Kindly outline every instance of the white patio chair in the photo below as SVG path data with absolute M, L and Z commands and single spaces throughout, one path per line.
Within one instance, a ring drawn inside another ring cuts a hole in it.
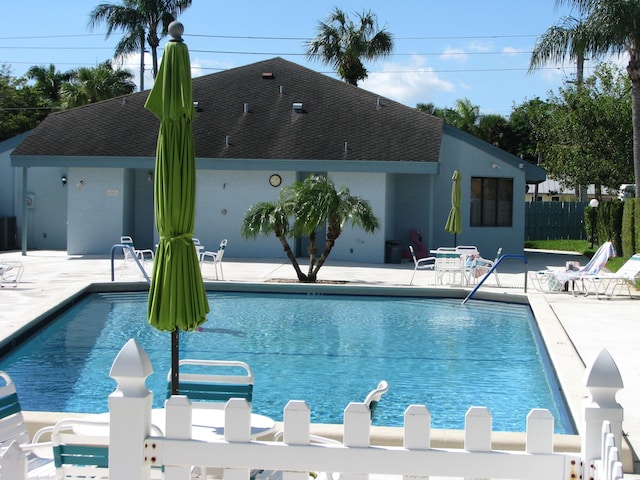
M 414 263 L 414 268 L 410 283 L 411 286 L 413 283 L 414 277 L 417 270 L 434 270 L 435 266 L 435 257 L 428 257 L 417 259 L 414 251 L 413 246 L 409 245 L 410 253 Z
M 179 394 L 187 396 L 192 403 L 197 404 L 197 408 L 218 408 L 223 409 L 227 401 L 232 398 L 242 398 L 251 404 L 253 395 L 254 377 L 253 372 L 247 363 L 238 361 L 197 359 L 180 359 L 179 364 Z M 167 399 L 171 394 L 171 368 L 167 376 Z
M 220 279 L 224 281 L 224 277 L 222 267 L 222 261 L 227 244 L 227 239 L 223 239 L 220 243 L 219 248 L 216 252 L 209 251 L 205 251 L 201 253 L 200 260 L 202 266 L 206 263 L 208 258 L 214 266 L 216 275 L 216 280 Z M 220 269 L 220 277 L 218 277 L 218 265 Z
M 13 443 L 19 447 L 25 453 L 27 464 L 27 479 L 34 480 L 56 479 L 53 463 L 52 443 L 41 439 L 51 434 L 53 427 L 44 427 L 35 433 L 33 439 L 29 437 L 16 390 L 15 385 L 9 375 L 5 371 L 0 371 L 0 448 L 7 448 Z
M 382 396 L 389 391 L 388 381 L 382 380 L 374 390 L 370 391 L 363 402 L 370 409 L 370 419 L 373 420 L 378 404 Z M 281 480 L 282 476 L 282 471 L 252 471 L 250 477 L 255 480 Z M 344 444 L 336 439 L 310 434 L 310 439 L 311 443 L 328 444 L 342 445 Z M 284 434 L 283 430 L 274 433 L 274 441 L 278 441 L 283 440 Z M 332 472 L 323 472 L 323 476 L 328 480 L 333 480 L 334 476 Z M 321 478 L 319 476 L 315 478 Z
M 16 261 L 2 261 L 0 264 L 0 286 L 3 287 L 9 285 L 16 287 L 19 285 L 24 269 L 22 262 Z
M 146 260 L 154 261 L 154 254 L 153 250 L 149 249 L 137 249 L 135 248 L 133 240 L 131 236 L 120 236 L 120 244 L 130 245 L 133 249 L 135 255 L 139 261 L 143 262 Z M 131 250 L 128 248 L 123 248 L 124 259 L 125 263 L 132 258 L 131 254 Z
M 452 247 L 439 247 L 435 253 L 435 283 L 436 285 L 445 283 L 445 276 L 447 281 L 446 283 L 457 284 L 464 284 L 465 280 L 464 263 L 461 257 L 461 253 Z M 455 280 L 459 275 L 459 281 Z
M 56 478 L 68 480 L 84 480 L 88 479 L 97 480 L 109 480 L 109 422 L 75 418 L 69 418 L 58 421 L 54 427 L 51 436 L 55 466 Z M 160 466 L 152 467 L 150 477 L 154 479 L 161 479 L 165 477 Z M 162 435 L 161 429 L 151 424 L 152 435 Z

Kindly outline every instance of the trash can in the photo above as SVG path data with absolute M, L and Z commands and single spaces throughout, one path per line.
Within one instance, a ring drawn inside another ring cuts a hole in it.
M 386 241 L 385 248 L 385 263 L 393 263 L 400 264 L 402 259 L 402 242 L 391 240 L 393 241 Z

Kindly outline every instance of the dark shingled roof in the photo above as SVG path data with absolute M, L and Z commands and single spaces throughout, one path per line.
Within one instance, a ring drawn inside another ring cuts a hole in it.
M 279 58 L 264 61 L 193 79 L 193 95 L 202 110 L 197 113 L 193 125 L 197 158 L 348 160 L 368 160 L 438 162 L 443 126 L 443 120 Z M 143 108 L 148 92 L 141 92 L 49 115 L 14 152 L 13 156 L 25 155 L 109 157 L 154 157 L 159 123 L 155 116 Z M 302 103 L 302 113 L 293 109 L 293 103 Z

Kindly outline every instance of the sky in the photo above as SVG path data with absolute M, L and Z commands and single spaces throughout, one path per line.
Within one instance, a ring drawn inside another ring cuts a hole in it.
M 530 54 L 538 36 L 570 12 L 556 7 L 555 0 L 526 1 L 522 0 L 403 0 L 337 1 L 272 0 L 268 2 L 253 0 L 218 1 L 214 0 L 193 0 L 192 6 L 178 18 L 185 26 L 184 38 L 190 50 L 193 77 L 205 75 L 275 57 L 280 57 L 337 78 L 331 67 L 307 58 L 304 43 L 317 33 L 318 24 L 337 6 L 355 18 L 357 13 L 370 10 L 377 15 L 379 25 L 394 36 L 394 49 L 391 56 L 375 61 L 364 61 L 370 76 L 357 86 L 411 107 L 419 103 L 432 103 L 438 107 L 455 107 L 456 100 L 467 98 L 485 114 L 494 113 L 508 117 L 514 106 L 536 97 L 546 99 L 549 91 L 557 91 L 564 81 L 575 77 L 575 66 L 569 62 L 563 65 L 550 65 L 533 73 L 528 72 Z M 67 0 L 60 2 L 45 0 L 24 0 L 3 3 L 3 28 L 0 34 L 0 63 L 9 65 L 13 76 L 22 76 L 30 66 L 54 64 L 61 72 L 84 66 L 92 67 L 112 57 L 115 45 L 121 36 L 117 33 L 105 38 L 106 26 L 100 26 L 92 30 L 88 27 L 89 14 L 98 3 L 121 3 L 123 0 Z M 139 78 L 139 56 L 130 56 L 123 65 Z M 148 55 L 145 89 L 152 86 L 151 59 Z M 592 73 L 592 63 L 586 62 L 585 75 Z M 166 38 L 161 41 L 159 56 L 166 42 Z

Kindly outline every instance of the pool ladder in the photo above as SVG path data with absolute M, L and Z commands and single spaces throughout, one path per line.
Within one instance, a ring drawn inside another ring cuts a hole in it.
M 487 273 L 467 296 L 462 302 L 463 306 L 468 301 L 496 269 L 501 262 L 505 259 L 522 259 L 524 263 L 525 274 L 524 279 L 524 293 L 527 293 L 527 284 L 528 270 L 527 266 L 528 262 L 527 258 L 523 255 L 519 254 L 504 254 L 498 258 L 498 259 L 495 263 Z
M 115 281 L 114 268 L 114 256 L 116 249 L 125 248 L 129 249 L 131 256 L 134 260 L 142 273 L 148 284 L 152 283 L 147 273 L 140 261 L 138 257 L 135 253 L 133 246 L 130 244 L 114 244 L 111 248 L 110 258 L 111 260 L 111 281 Z

